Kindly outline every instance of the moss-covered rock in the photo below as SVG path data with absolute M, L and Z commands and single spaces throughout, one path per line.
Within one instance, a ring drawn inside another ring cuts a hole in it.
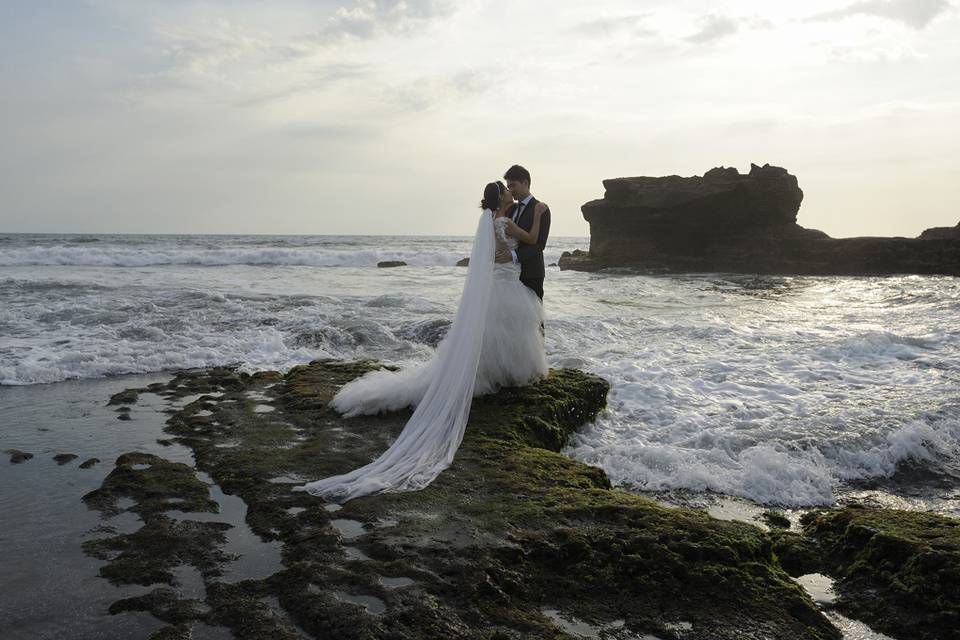
M 805 533 L 819 541 L 824 569 L 837 578 L 838 607 L 875 628 L 898 637 L 922 640 L 947 640 L 960 638 L 960 524 L 957 520 L 933 514 L 850 506 L 843 509 L 804 515 Z
M 172 510 L 217 512 L 218 504 L 210 498 L 209 487 L 196 477 L 195 470 L 188 465 L 171 462 L 151 454 L 134 452 L 123 454 L 117 459 L 115 467 L 102 483 L 101 487 L 85 495 L 83 499 L 90 507 L 111 515 L 118 513 L 117 501 L 124 496 L 133 499 L 135 504 L 129 509 L 144 517 Z
M 212 532 L 181 531 L 164 513 L 183 501 L 202 511 L 209 497 L 192 484 L 191 471 L 155 458 L 126 457 L 88 502 L 108 512 L 118 496 L 131 496 L 150 523 L 149 532 L 97 543 L 90 550 L 112 559 L 104 575 L 137 568 L 136 547 L 144 558 L 168 535 L 163 563 L 139 565 L 148 580 L 169 582 L 169 561 L 184 561 L 203 568 L 209 621 L 229 627 L 237 637 L 286 637 L 297 627 L 316 637 L 352 639 L 561 638 L 566 636 L 548 612 L 556 609 L 602 628 L 619 628 L 626 634 L 654 633 L 665 639 L 787 638 L 834 639 L 840 635 L 778 564 L 773 537 L 754 526 L 712 519 L 702 511 L 664 507 L 642 497 L 612 489 L 604 472 L 558 453 L 571 434 L 603 410 L 609 385 L 598 377 L 572 370 L 553 370 L 543 382 L 474 400 L 465 438 L 452 465 L 423 491 L 368 496 L 329 511 L 320 499 L 291 489 L 302 482 L 348 471 L 375 459 L 396 438 L 411 412 L 343 419 L 327 406 L 341 385 L 380 364 L 322 361 L 294 368 L 286 374 L 244 376 L 228 369 L 184 373 L 152 392 L 172 397 L 198 396 L 169 417 L 167 433 L 193 450 L 198 468 L 209 473 L 225 492 L 240 496 L 248 506 L 247 523 L 262 539 L 283 541 L 283 568 L 271 577 L 228 585 L 216 579 L 216 559 L 208 546 L 183 548 L 171 538 L 192 536 L 215 542 Z

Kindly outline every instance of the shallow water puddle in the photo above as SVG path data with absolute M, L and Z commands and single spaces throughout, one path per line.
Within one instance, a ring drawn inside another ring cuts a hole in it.
M 808 594 L 823 610 L 824 615 L 841 631 L 844 640 L 894 640 L 889 636 L 875 631 L 862 622 L 848 618 L 831 608 L 836 598 L 834 587 L 834 580 L 828 576 L 816 573 L 808 574 L 793 579 L 805 589 Z
M 357 538 L 366 534 L 363 523 L 355 520 L 347 519 L 333 519 L 330 524 L 339 531 L 343 539 L 347 540 Z
M 378 615 L 383 614 L 386 610 L 386 604 L 380 599 L 372 596 L 354 595 L 339 591 L 335 591 L 334 594 L 336 598 L 344 602 L 351 603 L 365 607 L 366 612 L 372 615 Z
M 206 590 L 202 575 L 198 569 L 192 565 L 186 564 L 180 564 L 170 570 L 175 580 L 175 587 L 184 599 L 194 599 L 204 603 L 206 596 Z
M 179 520 L 191 520 L 203 522 L 224 522 L 233 526 L 225 532 L 226 542 L 222 548 L 225 553 L 236 556 L 236 560 L 224 565 L 221 581 L 237 581 L 245 579 L 258 579 L 267 577 L 282 569 L 281 559 L 282 541 L 263 541 L 246 523 L 247 505 L 240 497 L 225 494 L 206 472 L 197 472 L 197 477 L 210 487 L 211 498 L 219 504 L 219 512 L 167 512 L 169 516 Z
M 361 561 L 367 561 L 371 558 L 362 552 L 362 551 L 355 547 L 347 546 L 342 547 L 348 560 Z
M 894 640 L 893 638 L 884 634 L 874 631 L 865 624 L 861 622 L 847 618 L 833 610 L 823 612 L 824 614 L 841 632 L 844 640 Z
M 181 409 L 187 405 L 208 394 L 194 394 L 180 397 L 167 397 L 167 401 L 170 406 L 177 409 Z
M 416 583 L 413 579 L 406 577 L 395 577 L 397 578 L 382 577 L 381 582 L 384 587 L 388 589 L 393 589 L 407 587 Z
M 235 637 L 229 628 L 221 626 L 215 626 L 200 622 L 195 622 L 192 627 L 191 636 L 192 640 L 234 640 Z
M 594 625 L 580 620 L 572 616 L 562 614 L 556 609 L 545 608 L 541 610 L 552 622 L 564 632 L 575 637 L 584 638 L 600 638 L 602 632 L 609 632 L 621 629 L 624 625 L 626 621 L 618 620 L 605 625 Z
M 795 579 L 806 591 L 811 598 L 819 605 L 829 605 L 834 603 L 836 596 L 833 587 L 834 581 L 829 577 L 818 573 L 802 575 Z

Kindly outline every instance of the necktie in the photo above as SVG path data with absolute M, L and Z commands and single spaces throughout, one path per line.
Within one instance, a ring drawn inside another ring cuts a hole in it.
M 514 219 L 515 224 L 519 219 L 523 209 L 525 205 L 521 200 L 518 204 Z

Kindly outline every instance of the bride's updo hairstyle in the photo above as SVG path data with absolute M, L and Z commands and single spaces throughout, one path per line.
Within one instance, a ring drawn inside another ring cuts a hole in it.
M 484 190 L 483 198 L 480 204 L 480 209 L 489 209 L 492 211 L 496 211 L 499 207 L 501 195 L 506 188 L 501 181 L 498 181 L 487 184 Z

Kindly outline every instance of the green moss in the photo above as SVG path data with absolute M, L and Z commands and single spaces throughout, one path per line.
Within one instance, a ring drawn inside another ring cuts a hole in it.
M 960 637 L 960 521 L 933 514 L 851 506 L 843 509 L 809 514 L 804 518 L 805 532 L 820 543 L 825 569 L 837 578 L 838 606 L 856 618 L 864 620 L 879 630 L 898 636 L 928 640 Z
M 134 452 L 121 455 L 116 461 L 116 465 L 99 488 L 86 494 L 83 499 L 89 506 L 110 515 L 118 514 L 117 501 L 123 497 L 132 498 L 136 504 L 130 509 L 143 517 L 170 510 L 216 512 L 219 505 L 209 497 L 209 487 L 196 477 L 194 469 L 184 464 L 174 463 L 151 454 Z
M 199 601 L 191 599 L 182 599 L 176 591 L 168 587 L 159 587 L 144 595 L 124 599 L 114 602 L 109 608 L 109 613 L 113 615 L 127 611 L 144 611 L 149 612 L 160 620 L 173 625 L 178 625 L 200 619 L 204 616 L 204 608 Z
M 150 635 L 149 640 L 192 640 L 193 636 L 190 623 L 179 623 L 174 625 L 169 625 Z
M 261 581 L 244 581 L 237 584 L 231 584 L 219 582 L 208 585 L 207 600 L 213 610 L 208 619 L 213 623 L 229 627 L 238 640 L 258 640 L 266 638 L 273 640 L 300 640 L 300 636 L 294 627 L 281 616 L 275 613 L 263 598 L 271 594 L 266 587 L 266 583 Z
M 772 528 L 784 529 L 785 530 L 790 529 L 791 523 L 788 517 L 783 513 L 779 511 L 767 510 L 761 516 L 765 523 Z
M 775 529 L 770 532 L 770 536 L 773 542 L 773 550 L 780 564 L 789 575 L 796 577 L 812 573 L 817 573 L 823 570 L 822 563 L 821 550 L 816 541 L 802 535 L 782 530 Z
M 226 541 L 225 533 L 233 525 L 217 522 L 177 521 L 162 515 L 153 515 L 148 518 L 143 527 L 132 533 L 85 541 L 83 545 L 86 554 L 109 561 L 100 569 L 100 575 L 114 584 L 134 584 L 149 585 L 155 583 L 178 584 L 171 570 L 182 564 L 188 564 L 197 568 L 204 576 L 219 576 L 221 565 L 234 559 L 220 550 Z
M 609 385 L 599 377 L 572 370 L 554 370 L 540 383 L 475 400 L 464 440 L 453 464 L 423 491 L 370 496 L 354 500 L 333 514 L 316 497 L 290 491 L 294 484 L 351 470 L 377 457 L 396 438 L 411 412 L 343 419 L 327 405 L 342 384 L 381 365 L 373 362 L 346 363 L 323 361 L 291 369 L 287 374 L 240 375 L 229 369 L 182 373 L 160 392 L 173 396 L 223 392 L 222 398 L 202 397 L 170 416 L 166 432 L 193 449 L 198 468 L 210 473 L 225 492 L 239 495 L 248 506 L 247 522 L 262 538 L 283 540 L 283 569 L 270 578 L 228 585 L 206 580 L 210 620 L 230 627 L 238 637 L 286 637 L 294 624 L 317 637 L 421 639 L 563 638 L 543 608 L 557 608 L 597 625 L 623 619 L 630 633 L 675 637 L 668 624 L 682 620 L 694 623 L 684 638 L 788 637 L 817 639 L 838 638 L 837 632 L 777 563 L 773 539 L 755 526 L 715 520 L 699 511 L 661 507 L 647 499 L 613 489 L 604 471 L 559 454 L 570 435 L 604 409 Z M 102 553 L 151 554 L 164 534 L 191 536 L 163 521 L 172 466 L 163 478 L 123 470 L 95 498 L 107 506 L 114 495 L 135 495 L 162 526 L 151 535 L 98 545 Z M 387 607 L 381 616 L 337 599 L 336 592 L 380 598 Z M 210 577 L 217 566 L 206 546 L 200 555 L 179 549 L 176 560 L 206 567 Z M 355 520 L 365 525 L 365 535 L 345 541 L 332 520 Z M 408 576 L 416 583 L 403 589 L 385 589 L 380 576 Z M 257 414 L 249 392 L 266 394 L 277 411 Z M 163 581 L 170 564 L 141 565 L 139 570 Z M 264 603 L 275 597 L 291 620 L 285 620 Z M 359 548 L 369 559 L 348 559 L 344 545 Z M 127 580 L 138 563 L 126 560 Z M 166 547 L 178 549 L 177 541 L 165 540 Z

